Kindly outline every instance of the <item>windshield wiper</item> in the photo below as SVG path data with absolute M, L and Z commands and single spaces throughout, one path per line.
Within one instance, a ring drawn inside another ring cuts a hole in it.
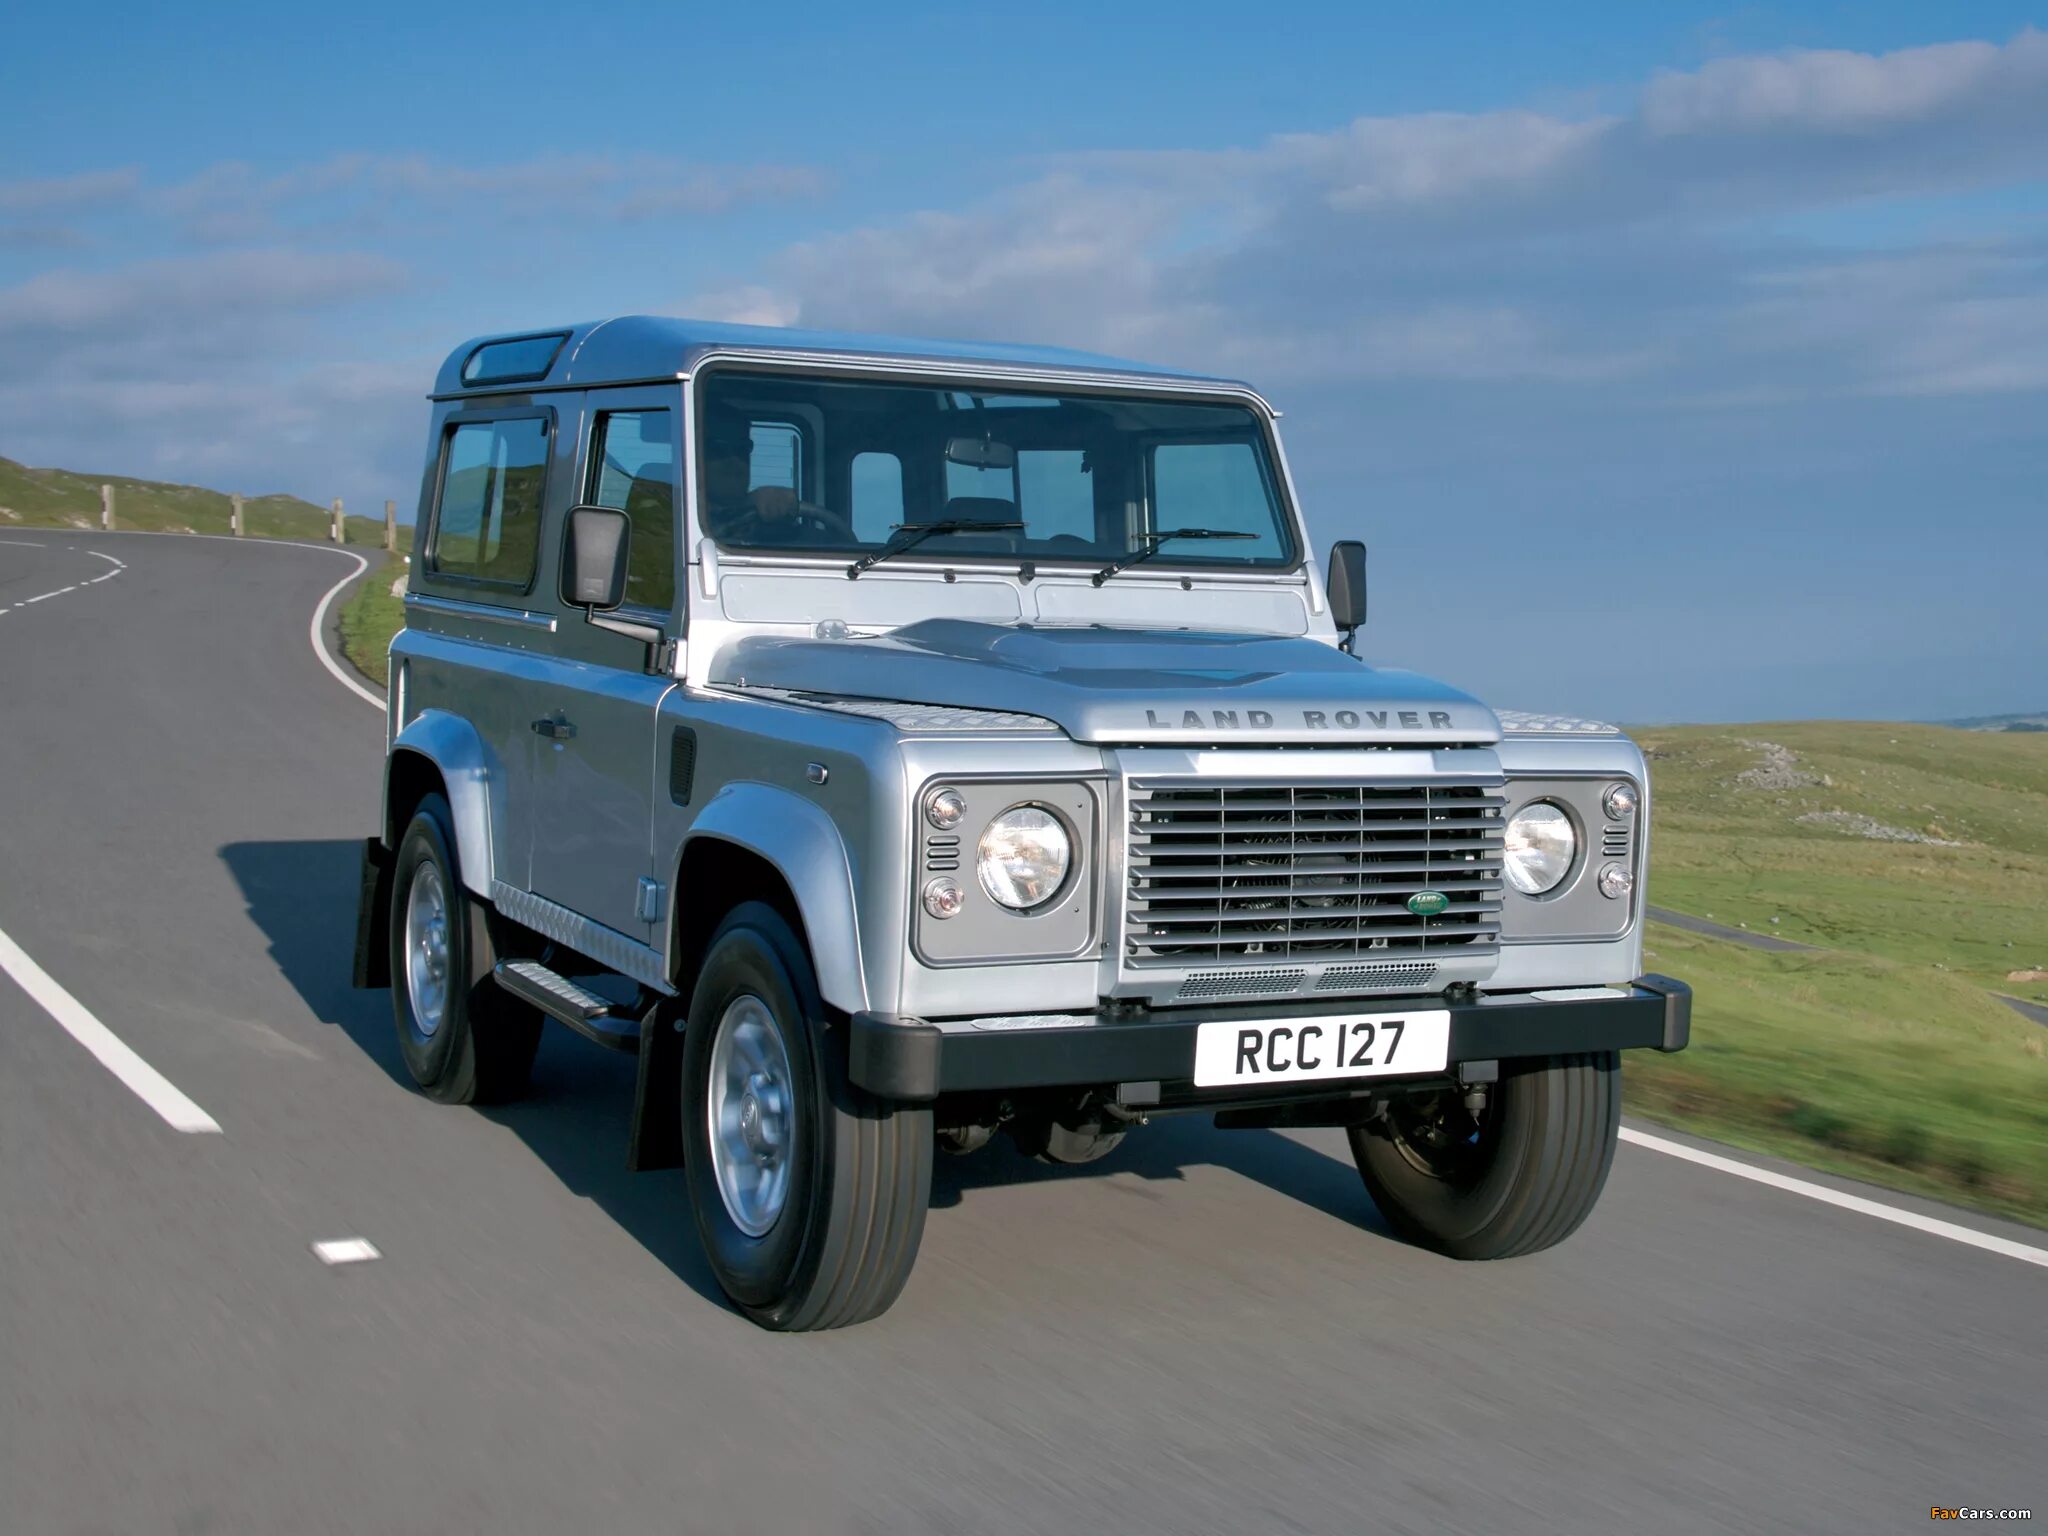
M 847 579 L 857 579 L 863 572 L 880 563 L 903 553 L 932 536 L 972 531 L 1005 532 L 1023 531 L 1025 524 L 1020 521 L 986 521 L 970 519 L 950 519 L 927 523 L 898 525 L 883 546 L 862 557 L 847 567 Z
M 1090 579 L 1097 588 L 1118 573 L 1152 557 L 1166 541 L 1188 539 L 1250 539 L 1260 536 L 1252 532 L 1203 528 L 1183 528 L 1138 535 L 1146 547 L 1132 552 L 1096 572 Z

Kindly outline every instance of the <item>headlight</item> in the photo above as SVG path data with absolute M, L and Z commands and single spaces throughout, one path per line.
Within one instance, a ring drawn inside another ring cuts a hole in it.
M 979 842 L 978 873 L 981 885 L 992 899 L 1011 910 L 1026 911 L 1042 905 L 1058 893 L 1070 865 L 1071 843 L 1062 822 L 1049 812 L 1032 805 L 1004 811 L 989 823 Z
M 1571 822 L 1563 810 L 1554 804 L 1539 802 L 1520 809 L 1508 822 L 1504 839 L 1505 871 L 1508 881 L 1518 892 L 1539 896 L 1559 886 L 1572 867 L 1576 841 Z

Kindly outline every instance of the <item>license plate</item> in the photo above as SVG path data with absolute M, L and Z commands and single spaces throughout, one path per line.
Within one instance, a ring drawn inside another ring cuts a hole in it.
M 1396 1014 L 1343 1017 L 1286 1018 L 1255 1021 L 1211 1021 L 1198 1026 L 1193 1082 L 1198 1087 L 1250 1085 L 1441 1072 L 1448 1061 L 1450 1011 L 1439 1009 Z

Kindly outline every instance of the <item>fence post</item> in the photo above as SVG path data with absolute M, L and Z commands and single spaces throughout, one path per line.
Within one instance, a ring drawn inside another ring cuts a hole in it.
M 331 541 L 338 545 L 344 543 L 343 528 L 343 502 L 341 498 L 335 498 L 331 504 Z
M 239 494 L 232 494 L 230 498 L 231 504 L 231 533 L 236 537 L 244 536 L 243 513 L 243 497 Z
M 102 484 L 100 488 L 101 502 L 101 528 L 106 531 L 113 531 L 115 527 L 115 492 L 112 484 Z
M 387 499 L 385 506 L 384 531 L 384 548 L 388 551 L 395 551 L 396 544 L 395 501 Z

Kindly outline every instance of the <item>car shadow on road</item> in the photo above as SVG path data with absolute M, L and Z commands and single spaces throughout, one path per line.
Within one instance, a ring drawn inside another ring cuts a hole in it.
M 625 1165 L 637 1068 L 633 1060 L 551 1026 L 543 1036 L 530 1092 L 517 1102 L 473 1111 L 513 1131 L 570 1191 L 592 1201 L 685 1284 L 723 1307 L 726 1303 L 701 1254 L 678 1171 L 632 1174 Z M 397 1048 L 388 990 L 354 990 L 351 978 L 361 847 L 351 839 L 235 842 L 219 852 L 282 973 L 320 1020 L 333 1024 L 402 1091 L 416 1093 Z M 983 1190 L 1055 1180 L 1127 1175 L 1158 1181 L 1181 1181 L 1188 1166 L 1207 1164 L 1226 1169 L 1332 1216 L 1384 1235 L 1386 1230 L 1352 1167 L 1286 1136 L 1270 1131 L 1216 1131 L 1204 1116 L 1168 1117 L 1135 1132 L 1099 1162 L 1076 1166 L 1054 1166 L 1021 1156 L 1004 1136 L 972 1155 L 938 1158 L 931 1197 L 935 1210 L 956 1208 Z

